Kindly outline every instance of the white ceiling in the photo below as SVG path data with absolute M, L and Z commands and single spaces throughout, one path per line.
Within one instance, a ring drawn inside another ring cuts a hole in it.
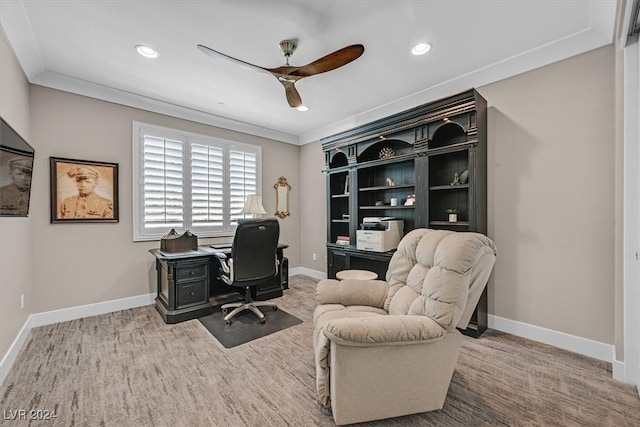
M 617 0 L 491 0 L 265 1 L 160 1 L 0 0 L 0 23 L 8 41 L 31 83 L 50 87 L 292 143 L 301 144 L 443 97 L 539 67 L 613 42 Z M 309 111 L 301 112 L 288 106 L 282 85 L 271 75 L 207 56 L 195 48 L 198 43 L 268 69 L 285 64 L 278 43 L 285 39 L 297 39 L 298 46 L 289 63 L 301 66 L 349 44 L 362 43 L 366 50 L 361 58 L 336 70 L 304 79 L 295 84 Z M 144 43 L 158 50 L 160 55 L 155 61 L 138 56 L 133 46 Z M 417 57 L 410 54 L 411 47 L 422 40 L 434 44 L 429 54 Z

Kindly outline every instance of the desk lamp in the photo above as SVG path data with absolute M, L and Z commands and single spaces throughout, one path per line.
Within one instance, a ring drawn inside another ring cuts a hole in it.
M 242 214 L 253 214 L 255 219 L 262 216 L 262 215 L 267 214 L 262 204 L 262 199 L 261 195 L 257 194 L 251 194 L 247 196 L 244 208 L 239 212 Z

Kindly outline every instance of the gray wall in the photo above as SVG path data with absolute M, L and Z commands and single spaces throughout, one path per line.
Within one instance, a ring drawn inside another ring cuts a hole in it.
M 33 216 L 21 218 L 0 218 L 0 358 L 5 354 L 32 312 L 32 270 L 33 266 L 31 262 Z M 0 31 L 0 114 L 22 137 L 31 142 L 29 114 L 29 85 L 2 33 Z M 20 295 L 25 295 L 25 308 L 20 310 Z M 40 155 L 36 144 L 30 143 L 36 150 L 36 156 Z
M 614 49 L 612 45 L 508 79 L 478 89 L 489 103 L 489 193 L 488 232 L 495 240 L 499 253 L 490 290 L 489 312 L 498 316 L 609 344 L 614 344 L 614 220 L 615 206 Z
M 35 163 L 35 176 L 32 194 L 32 229 L 37 238 L 32 250 L 32 257 L 39 263 L 33 274 L 34 292 L 34 312 L 41 312 L 112 300 L 155 292 L 154 259 L 147 249 L 160 247 L 158 241 L 133 243 L 132 237 L 132 121 L 140 121 L 238 141 L 261 145 L 263 149 L 263 203 L 270 216 L 275 210 L 275 184 L 279 176 L 285 176 L 292 185 L 290 210 L 291 216 L 281 220 L 281 240 L 291 246 L 286 252 L 292 266 L 299 265 L 299 204 L 300 182 L 298 162 L 300 147 L 234 132 L 38 86 L 31 86 L 31 119 L 32 139 L 39 148 Z M 77 223 L 51 224 L 49 214 L 49 156 L 119 163 L 119 187 L 120 223 Z M 213 239 L 200 239 L 199 243 L 204 244 L 216 241 Z

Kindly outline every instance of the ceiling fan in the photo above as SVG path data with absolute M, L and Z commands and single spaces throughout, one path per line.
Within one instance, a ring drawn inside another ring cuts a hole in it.
M 239 63 L 261 71 L 267 72 L 273 75 L 284 87 L 287 100 L 290 106 L 295 108 L 302 105 L 302 100 L 295 86 L 295 82 L 303 78 L 333 70 L 345 65 L 361 56 L 364 51 L 364 46 L 360 44 L 356 44 L 348 46 L 331 53 L 304 66 L 293 66 L 289 65 L 289 59 L 295 50 L 297 46 L 295 42 L 291 40 L 282 40 L 279 45 L 282 52 L 286 59 L 285 65 L 277 68 L 267 68 L 258 66 L 235 58 L 202 45 L 198 44 L 197 47 L 206 54 L 213 57 L 219 57 Z

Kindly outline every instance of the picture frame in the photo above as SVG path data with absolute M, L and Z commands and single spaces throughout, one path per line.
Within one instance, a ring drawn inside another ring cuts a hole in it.
M 0 117 L 0 217 L 27 217 L 29 212 L 33 165 L 35 151 L 18 132 L 11 127 L 4 119 Z
M 118 185 L 118 164 L 105 162 L 54 157 L 50 157 L 50 189 L 51 223 L 80 222 L 119 222 Z
M 0 216 L 5 217 L 27 217 L 29 210 L 30 195 L 32 175 L 34 156 L 29 154 L 7 149 L 4 147 L 0 146 Z

